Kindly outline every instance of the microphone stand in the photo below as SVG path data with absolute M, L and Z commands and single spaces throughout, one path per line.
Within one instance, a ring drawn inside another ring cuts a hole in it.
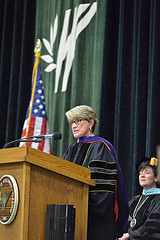
M 4 148 L 9 147 L 11 145 L 18 142 L 33 142 L 37 143 L 43 140 L 43 138 L 31 139 L 25 139 L 21 138 L 23 139 L 17 139 L 7 143 L 2 147 Z

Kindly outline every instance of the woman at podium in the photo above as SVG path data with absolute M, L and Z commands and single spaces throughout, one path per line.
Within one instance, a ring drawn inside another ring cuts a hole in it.
M 81 105 L 73 108 L 66 112 L 66 116 L 72 130 L 73 135 L 77 140 L 77 142 L 69 146 L 63 157 L 63 158 L 72 162 L 88 168 L 91 170 L 91 178 L 95 180 L 96 184 L 95 186 L 90 186 L 89 193 L 88 220 L 88 240 L 114 240 L 122 236 L 128 220 L 128 213 L 129 211 L 125 185 L 124 180 L 115 150 L 112 144 L 105 139 L 94 135 L 95 128 L 98 122 L 97 113 L 89 106 L 85 105 Z

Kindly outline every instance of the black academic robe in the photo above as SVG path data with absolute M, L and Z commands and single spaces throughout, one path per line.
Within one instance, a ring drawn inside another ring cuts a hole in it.
M 115 222 L 115 214 L 114 210 L 115 204 L 115 186 L 117 186 L 118 174 L 117 163 L 113 154 L 109 149 L 101 140 L 97 142 L 89 143 L 78 143 L 70 145 L 68 149 L 64 154 L 63 158 L 72 162 L 83 166 L 91 169 L 91 178 L 96 181 L 96 186 L 91 186 L 89 190 L 89 195 L 88 218 L 88 240 L 114 240 L 118 237 L 117 234 L 117 230 Z
M 148 197 L 137 213 L 135 219 L 136 217 L 136 224 L 134 227 L 130 227 L 130 222 L 133 217 L 133 213 L 136 206 L 140 198 L 140 195 L 134 197 L 130 200 L 129 204 L 130 208 L 129 221 L 129 227 L 128 232 L 130 236 L 130 240 L 160 240 L 160 194 L 156 194 L 152 195 L 148 195 Z M 146 196 L 142 198 L 142 200 L 146 198 Z

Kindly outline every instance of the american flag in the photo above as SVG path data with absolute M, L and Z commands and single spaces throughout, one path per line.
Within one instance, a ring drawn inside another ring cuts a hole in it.
M 48 129 L 49 131 L 48 125 L 46 112 L 45 101 L 44 93 L 44 89 L 41 72 L 40 63 L 39 64 L 40 58 L 40 53 L 36 53 L 36 57 L 32 76 L 32 86 L 31 97 L 23 127 L 22 134 L 22 138 L 27 138 L 31 136 L 42 135 L 48 134 Z M 51 146 L 49 140 L 50 139 L 44 139 L 38 143 L 32 142 L 30 142 L 20 143 L 20 146 L 29 146 L 47 153 L 51 153 Z

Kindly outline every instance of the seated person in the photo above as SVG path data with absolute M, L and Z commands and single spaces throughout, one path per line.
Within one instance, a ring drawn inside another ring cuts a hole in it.
M 128 232 L 123 234 L 122 238 L 118 238 L 118 240 L 129 240 L 127 239 L 133 240 L 137 239 L 138 240 L 160 240 L 160 190 L 157 186 L 157 166 L 158 158 L 145 158 L 141 163 L 138 168 L 139 176 L 139 183 L 143 190 L 141 195 L 138 195 L 132 198 L 129 203 L 130 211 L 128 222 Z

